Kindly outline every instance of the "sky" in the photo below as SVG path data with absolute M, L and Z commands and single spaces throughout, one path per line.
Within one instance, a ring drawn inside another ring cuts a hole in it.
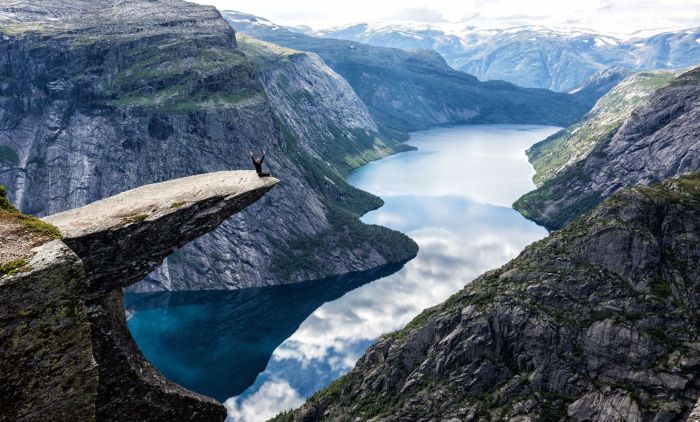
M 264 0 L 194 0 L 198 3 L 214 5 L 221 10 L 234 10 L 253 14 L 283 25 L 308 25 L 317 30 L 350 23 L 385 21 L 409 21 L 429 23 L 462 23 L 482 28 L 503 28 L 524 25 L 539 25 L 569 28 L 583 28 L 605 33 L 618 34 L 629 34 L 636 31 L 663 28 L 683 28 L 700 26 L 700 0 L 668 0 L 662 1 L 640 0 L 595 0 L 577 1 L 555 0 L 458 0 L 357 0 L 338 2 L 323 0 L 304 0 L 286 1 Z

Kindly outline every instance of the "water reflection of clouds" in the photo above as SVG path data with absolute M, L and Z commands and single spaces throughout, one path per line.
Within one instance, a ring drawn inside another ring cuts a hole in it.
M 230 421 L 263 421 L 281 411 L 300 405 L 304 399 L 349 370 L 370 344 L 381 335 L 401 328 L 424 309 L 440 303 L 482 272 L 500 265 L 517 255 L 527 244 L 546 235 L 545 230 L 526 220 L 509 207 L 513 201 L 534 187 L 531 181 L 532 171 L 523 152 L 529 146 L 555 132 L 557 128 L 536 126 L 463 126 L 438 128 L 412 134 L 410 143 L 420 150 L 399 154 L 367 165 L 349 177 L 351 184 L 383 197 L 385 206 L 362 217 L 363 221 L 390 227 L 410 235 L 420 246 L 419 254 L 400 271 L 349 291 L 339 298 L 327 302 L 313 311 L 290 337 L 275 349 L 265 369 L 243 393 L 226 401 Z M 284 307 L 288 301 L 274 303 L 276 308 Z
M 290 374 L 313 373 L 316 379 L 308 385 L 306 379 L 290 380 L 290 385 L 300 396 L 305 397 L 316 391 L 318 384 L 325 385 L 351 368 L 369 344 L 380 335 L 401 328 L 424 309 L 442 302 L 476 276 L 513 258 L 524 246 L 546 235 L 546 230 L 526 220 L 512 209 L 479 203 L 463 197 L 433 197 L 403 196 L 385 198 L 385 206 L 365 216 L 365 222 L 386 225 L 409 234 L 420 245 L 420 254 L 399 272 L 346 293 L 342 298 L 325 304 L 308 317 L 291 337 L 276 349 L 266 370 L 247 392 L 254 392 L 279 378 L 289 379 Z M 261 398 L 245 393 L 231 401 L 238 406 L 252 406 Z M 395 218 L 406 213 L 409 208 L 411 219 Z M 453 224 L 463 220 L 465 224 Z
M 266 383 L 259 389 L 255 393 L 250 396 L 250 400 L 239 404 L 235 400 L 230 399 L 225 402 L 229 417 L 229 419 L 242 421 L 265 420 L 272 418 L 278 413 L 280 408 L 292 408 L 300 406 L 304 401 L 286 380 L 273 380 Z
M 466 126 L 438 128 L 412 134 L 409 144 L 418 147 L 418 151 L 409 152 L 368 164 L 365 168 L 350 175 L 349 180 L 353 185 L 383 197 L 410 194 L 429 196 L 457 195 L 470 197 L 476 201 L 509 207 L 519 196 L 535 187 L 530 180 L 534 171 L 527 161 L 524 151 L 535 142 L 545 138 L 557 130 L 553 127 L 531 126 L 522 131 L 514 127 L 492 126 Z

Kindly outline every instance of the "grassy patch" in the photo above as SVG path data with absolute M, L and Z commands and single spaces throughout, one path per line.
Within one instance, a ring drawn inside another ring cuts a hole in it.
M 149 215 L 144 213 L 140 214 L 137 214 L 124 217 L 123 218 L 124 221 L 128 223 L 134 223 L 143 221 L 149 217 Z
M 0 278 L 17 274 L 17 273 L 27 271 L 30 269 L 27 261 L 23 259 L 16 259 L 0 265 Z
M 5 187 L 0 185 L 0 219 L 8 219 L 20 224 L 31 233 L 35 235 L 52 239 L 60 239 L 62 236 L 58 228 L 35 217 L 23 214 L 20 212 L 7 200 Z
M 188 201 L 175 201 L 177 202 L 173 202 L 170 206 L 170 208 L 176 209 L 181 207 L 188 203 L 186 202 Z

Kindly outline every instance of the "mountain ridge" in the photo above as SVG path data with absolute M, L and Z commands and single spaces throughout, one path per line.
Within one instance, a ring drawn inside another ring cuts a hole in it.
M 693 27 L 650 34 L 644 31 L 625 37 L 586 30 L 563 30 L 549 27 L 523 26 L 501 29 L 481 29 L 468 26 L 452 25 L 447 30 L 438 24 L 373 24 L 360 23 L 351 25 L 312 32 L 306 34 L 364 42 L 373 45 L 408 49 L 415 48 L 428 48 L 440 52 L 452 67 L 477 76 L 481 80 L 505 80 L 524 87 L 548 88 L 557 91 L 570 91 L 578 87 L 590 76 L 609 67 L 624 66 L 633 71 L 661 69 L 679 69 L 700 63 L 700 28 Z
M 636 184 L 649 184 L 690 172 L 700 171 L 700 128 L 698 124 L 700 109 L 700 67 L 696 67 L 666 82 L 659 88 L 646 97 L 640 103 L 632 102 L 636 107 L 626 109 L 616 119 L 616 124 L 591 138 L 588 153 L 577 157 L 535 190 L 523 196 L 515 202 L 514 208 L 527 217 L 550 228 L 560 228 L 573 218 L 589 210 L 621 188 Z M 584 121 L 584 125 L 591 125 L 591 121 Z
M 274 24 L 260 17 L 233 11 L 223 11 L 222 15 L 238 31 L 259 39 L 289 48 L 316 53 L 336 72 L 348 82 L 367 106 L 380 127 L 398 135 L 409 131 L 425 129 L 433 125 L 459 123 L 499 123 L 568 124 L 576 120 L 590 108 L 597 98 L 595 91 L 574 95 L 553 92 L 542 89 L 526 89 L 501 81 L 479 82 L 474 76 L 450 68 L 440 54 L 431 50 L 417 50 L 407 51 L 393 48 L 377 47 L 355 42 L 308 36 Z

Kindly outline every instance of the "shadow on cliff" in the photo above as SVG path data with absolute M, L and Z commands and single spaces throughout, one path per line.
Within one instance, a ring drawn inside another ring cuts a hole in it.
M 371 270 L 294 284 L 227 291 L 190 291 L 125 294 L 125 302 L 129 318 L 128 325 L 134 339 L 147 359 L 171 380 L 191 390 L 224 401 L 243 392 L 265 368 L 275 349 L 294 333 L 308 316 L 325 303 L 339 298 L 348 292 L 370 282 L 393 274 L 405 266 L 403 262 L 388 265 Z M 161 352 L 168 349 L 167 355 Z

